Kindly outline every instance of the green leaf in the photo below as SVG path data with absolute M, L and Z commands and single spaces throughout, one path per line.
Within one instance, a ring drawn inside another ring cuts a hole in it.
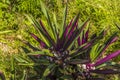
M 117 40 L 119 38 L 115 35 L 117 35 L 117 33 L 114 33 L 105 43 L 100 46 L 100 44 L 97 45 L 93 47 L 92 48 L 90 55 L 91 53 L 91 59 L 92 61 L 96 59 L 98 58 L 96 57 L 100 58 L 98 57 L 103 54 L 105 51 L 110 45 L 111 44 Z M 93 50 L 93 51 L 92 52 L 92 50 Z
M 55 28 L 55 33 L 58 34 L 58 31 L 60 28 L 57 22 L 57 19 L 55 13 L 53 13 L 53 16 Z M 60 36 L 56 36 L 56 40 L 58 37 Z
M 46 59 L 40 58 L 42 59 L 37 59 L 37 62 L 33 63 L 32 62 L 30 63 L 20 63 L 17 65 L 29 66 L 36 66 L 45 65 L 49 65 L 50 64 L 48 60 Z
M 120 30 L 120 26 L 116 23 L 114 23 L 119 30 Z
M 11 60 L 11 74 L 12 72 L 11 76 L 14 80 L 16 76 L 15 75 L 15 62 L 14 55 L 12 55 Z
M 27 80 L 27 73 L 25 69 L 23 72 L 23 76 L 21 80 Z
M 10 33 L 14 31 L 15 30 L 8 30 L 4 31 L 0 31 L 0 34 Z
M 46 8 L 43 2 L 41 0 L 40 2 L 42 11 L 47 19 L 47 21 L 50 27 L 50 30 L 49 30 L 52 38 L 55 40 L 57 39 L 55 39 L 56 37 L 55 31 L 52 25 L 52 23 L 50 19 L 50 17 Z
M 104 32 L 104 30 L 98 35 L 100 36 L 98 36 L 86 43 L 72 51 L 70 52 L 73 52 L 69 54 L 72 54 L 69 56 L 73 57 L 78 56 L 89 49 L 97 43 L 97 41 L 98 41 L 103 38 L 105 30 Z
M 18 62 L 23 63 L 28 63 L 30 62 L 26 59 L 20 56 L 15 56 L 15 58 Z
M 106 67 L 110 66 L 114 66 L 118 64 L 115 62 L 107 62 L 105 63 L 104 63 L 100 65 L 95 67 L 97 69 L 101 68 L 106 66 Z
M 45 32 L 43 31 L 41 26 L 40 23 L 39 23 L 30 15 L 25 15 L 28 19 L 34 26 L 37 31 L 38 31 L 40 35 L 39 35 L 43 42 L 45 42 L 47 46 L 50 46 L 50 43 L 47 39 L 45 35 Z
M 54 64 L 50 64 L 46 69 L 43 74 L 43 77 L 45 77 L 49 75 L 49 74 L 53 72 L 53 71 L 56 67 L 58 65 Z
M 41 64 L 29 63 L 20 63 L 17 65 L 28 66 L 32 66 L 39 65 Z
M 89 62 L 89 60 L 79 59 L 73 59 L 68 62 L 70 64 L 84 64 Z
M 100 49 L 100 44 L 98 43 L 94 46 L 93 46 L 90 52 L 90 57 L 92 62 L 99 56 L 100 52 L 102 49 L 101 47 Z
M 39 49 L 33 46 L 33 45 L 26 41 L 21 41 L 34 51 L 38 51 Z M 23 46 L 20 47 L 24 50 L 25 53 L 27 53 L 31 51 L 29 50 Z
M 66 22 L 67 14 L 67 3 L 66 6 L 64 10 L 64 11 L 63 15 L 64 13 L 63 20 L 60 30 L 60 37 L 62 37 L 64 31 L 66 26 Z
M 62 75 L 64 76 L 60 77 L 60 80 L 72 80 L 72 76 L 70 75 Z
M 50 52 L 48 49 L 42 49 L 42 51 L 37 51 L 29 53 L 27 54 L 30 55 L 44 55 L 53 57 L 54 55 L 51 53 Z
M 86 28 L 87 23 L 88 25 L 89 19 L 87 19 L 81 26 L 81 27 L 75 30 L 72 35 L 70 39 L 67 38 L 67 39 L 64 44 L 64 48 L 65 50 L 69 48 L 70 49 L 74 43 L 78 38 L 80 34 L 84 28 L 85 26 Z M 79 19 L 79 14 L 78 14 L 73 22 L 73 25 L 71 26 L 73 26 L 75 22 Z
M 38 64 L 41 65 L 49 65 L 50 63 L 50 61 L 45 58 L 44 60 L 44 58 L 40 58 L 36 64 L 34 65 Z M 39 64 L 39 63 L 40 63 L 41 64 Z

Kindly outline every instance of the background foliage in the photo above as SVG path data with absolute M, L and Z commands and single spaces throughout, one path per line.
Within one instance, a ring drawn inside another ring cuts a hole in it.
M 0 71 L 2 70 L 8 78 L 15 75 L 12 75 L 13 71 L 14 73 L 14 69 L 10 67 L 13 65 L 12 62 L 12 56 L 13 54 L 17 55 L 21 55 L 22 51 L 20 48 L 21 45 L 23 45 L 19 40 L 18 38 L 26 39 L 30 41 L 31 43 L 38 44 L 28 35 L 27 31 L 30 31 L 36 33 L 34 29 L 33 28 L 27 20 L 24 15 L 25 14 L 32 14 L 35 18 L 39 19 L 41 18 L 44 20 L 43 14 L 41 13 L 40 4 L 40 0 L 0 0 L 0 47 L 1 45 L 0 52 Z M 120 9 L 120 0 L 67 0 L 69 1 L 68 20 L 72 20 L 71 19 L 79 10 L 80 12 L 81 21 L 83 21 L 90 17 L 91 21 L 93 28 L 91 28 L 93 32 L 91 34 L 98 32 L 102 29 L 104 28 L 108 28 L 109 29 L 108 32 L 109 32 L 107 36 L 104 40 L 110 36 L 114 31 L 118 31 L 119 33 L 118 35 L 120 36 L 120 32 L 116 27 L 114 23 L 116 23 L 120 24 L 120 13 L 119 15 Z M 43 0 L 46 5 L 48 8 L 50 13 L 53 14 L 53 13 L 57 14 L 58 21 L 62 21 L 61 20 L 62 13 L 64 6 L 66 0 Z M 119 41 L 115 43 L 110 47 L 108 51 L 110 52 L 120 49 L 120 39 Z M 18 70 L 22 72 L 23 70 L 19 69 L 21 68 L 16 64 L 16 70 Z M 119 57 L 114 60 L 118 61 L 120 60 Z M 25 70 L 28 68 L 24 67 L 22 68 Z M 22 54 L 23 57 L 27 57 L 25 56 Z M 45 20 L 44 23 L 46 23 Z M 15 73 L 18 74 L 20 73 Z M 18 75 L 17 77 L 19 77 Z M 30 26 L 27 26 L 28 25 Z

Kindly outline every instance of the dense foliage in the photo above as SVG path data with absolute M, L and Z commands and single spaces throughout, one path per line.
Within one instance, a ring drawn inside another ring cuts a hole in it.
M 57 21 L 55 13 L 54 16 L 54 22 L 51 22 L 51 20 L 50 16 L 48 12 L 44 6 L 42 2 L 41 3 L 41 9 L 43 12 L 47 20 L 47 24 L 46 27 L 42 21 L 42 20 L 37 21 L 31 16 L 27 16 L 28 18 L 34 26 L 38 31 L 40 35 L 39 36 L 41 37 L 38 37 L 34 34 L 30 32 L 29 32 L 32 37 L 37 41 L 39 42 L 39 48 L 32 46 L 29 42 L 23 41 L 24 43 L 30 47 L 33 51 L 32 54 L 30 50 L 24 47 L 22 47 L 27 54 L 33 61 L 36 64 L 40 64 L 38 65 L 33 65 L 34 68 L 37 73 L 37 77 L 38 75 L 40 79 L 50 80 L 63 79 L 78 80 L 76 79 L 95 80 L 104 80 L 101 78 L 97 77 L 94 75 L 92 75 L 92 73 L 103 74 L 118 74 L 120 73 L 119 69 L 118 71 L 119 66 L 117 63 L 113 62 L 107 62 L 111 59 L 119 55 L 120 54 L 120 50 L 117 51 L 112 53 L 105 57 L 102 57 L 105 52 L 105 51 L 109 45 L 116 41 L 118 38 L 116 33 L 113 34 L 105 43 L 101 45 L 102 44 L 98 41 L 106 35 L 106 31 L 104 30 L 103 29 L 99 35 L 94 34 L 89 40 L 88 38 L 89 28 L 89 26 L 87 30 L 84 30 L 85 27 L 88 26 L 89 19 L 87 19 L 83 24 L 79 23 L 79 13 L 67 24 L 66 20 L 67 18 L 67 3 L 65 9 L 62 23 L 60 25 Z M 103 68 L 107 66 L 111 66 L 113 68 L 112 69 L 108 67 L 109 68 Z M 77 42 L 79 44 L 76 44 L 76 40 Z M 32 77 L 29 78 L 32 79 Z
M 31 73 L 32 76 L 34 73 L 34 72 L 31 66 L 25 65 L 27 66 L 20 66 L 22 65 L 17 63 L 19 62 L 14 61 L 14 57 L 18 58 L 19 59 L 17 56 L 21 56 L 22 58 L 26 58 L 27 56 L 24 54 L 22 54 L 22 50 L 19 47 L 23 45 L 17 38 L 23 39 L 27 39 L 28 41 L 36 46 L 39 44 L 31 38 L 27 32 L 28 31 L 33 33 L 39 36 L 36 30 L 32 27 L 30 27 L 31 25 L 29 21 L 25 18 L 24 13 L 27 14 L 31 14 L 40 21 L 40 17 L 41 18 L 44 25 L 47 26 L 48 26 L 47 22 L 45 19 L 45 17 L 41 11 L 40 0 L 1 0 L 0 3 L 0 47 L 1 45 L 0 54 L 0 72 L 3 72 L 7 78 L 7 79 L 12 78 L 18 78 L 23 77 L 25 73 Z M 116 35 L 120 36 L 119 29 L 117 29 L 115 24 L 117 23 L 119 25 L 120 16 L 119 13 L 120 11 L 119 6 L 120 1 L 118 0 L 94 0 L 68 0 L 68 12 L 67 19 L 66 23 L 69 23 L 72 18 L 76 15 L 76 12 L 80 10 L 80 18 L 79 22 L 81 23 L 84 21 L 85 21 L 89 16 L 92 27 L 89 28 L 89 37 L 97 33 L 98 36 L 101 29 L 108 27 L 107 30 L 109 27 L 108 34 L 99 42 L 103 42 L 100 45 L 105 43 L 107 39 L 109 39 L 114 32 L 118 31 L 118 34 Z M 61 24 L 63 13 L 63 9 L 65 6 L 66 0 L 43 0 L 43 1 L 48 8 L 48 10 L 50 13 L 50 17 L 52 21 L 55 20 L 51 17 L 55 17 L 51 14 L 56 14 L 58 23 Z M 118 38 L 118 41 L 111 45 L 106 51 L 110 53 L 120 49 L 120 45 L 119 47 L 120 42 Z M 27 63 L 31 63 L 32 61 L 28 58 L 27 59 Z M 114 61 L 118 61 L 120 60 L 118 56 Z M 32 71 L 29 72 L 26 72 L 28 68 Z M 86 28 L 84 32 L 83 30 L 83 34 L 88 29 Z M 96 51 L 93 46 L 93 52 Z M 116 79 L 117 79 L 116 75 L 115 77 L 111 76 Z M 77 43 L 75 42 L 76 45 L 75 45 L 77 48 Z M 18 75 L 21 73 L 23 73 L 22 75 Z M 20 53 L 21 54 L 16 54 L 16 53 Z M 96 48 L 98 44 L 99 45 L 98 43 L 96 46 Z M 102 55 L 105 56 L 106 54 Z M 33 64 L 34 63 L 30 64 L 33 65 Z

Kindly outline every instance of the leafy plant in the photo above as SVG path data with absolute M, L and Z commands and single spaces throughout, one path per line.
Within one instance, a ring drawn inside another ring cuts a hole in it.
M 98 78 L 97 76 L 92 75 L 92 73 L 105 74 L 111 74 L 120 73 L 120 71 L 114 69 L 106 68 L 102 68 L 106 66 L 119 67 L 118 65 L 116 66 L 114 65 L 118 63 L 114 63 L 113 65 L 113 62 L 107 62 L 111 59 L 119 55 L 120 54 L 120 50 L 117 51 L 112 53 L 107 56 L 103 57 L 104 54 L 106 49 L 107 49 L 109 45 L 116 41 L 118 38 L 116 35 L 116 33 L 112 35 L 111 36 L 104 44 L 100 44 L 100 40 L 106 35 L 106 30 L 102 30 L 97 36 L 97 34 L 93 34 L 93 35 L 90 39 L 88 38 L 89 28 L 89 19 L 82 23 L 83 24 L 79 23 L 79 12 L 67 25 L 67 3 L 65 9 L 63 14 L 64 14 L 63 20 L 61 24 L 58 23 L 55 14 L 54 15 L 54 22 L 52 22 L 51 17 L 48 13 L 47 9 L 44 6 L 42 2 L 41 3 L 41 9 L 43 12 L 46 18 L 48 24 L 44 25 L 45 24 L 41 21 L 43 20 L 38 20 L 38 21 L 31 16 L 27 16 L 31 23 L 32 23 L 39 33 L 40 34 L 39 37 L 34 34 L 30 32 L 28 33 L 39 43 L 39 47 L 34 47 L 33 45 L 26 41 L 23 41 L 25 44 L 29 46 L 32 50 L 32 52 L 28 49 L 24 47 L 22 47 L 23 49 L 27 54 L 33 61 L 35 63 L 31 66 L 34 66 L 34 68 L 38 75 L 31 78 L 30 79 L 40 78 L 42 79 L 49 80 L 64 79 L 77 80 L 75 79 L 98 80 L 103 80 L 102 78 Z M 29 62 L 28 64 L 23 62 L 23 66 L 24 65 L 26 64 L 30 66 Z M 86 27 L 88 29 L 83 29 Z

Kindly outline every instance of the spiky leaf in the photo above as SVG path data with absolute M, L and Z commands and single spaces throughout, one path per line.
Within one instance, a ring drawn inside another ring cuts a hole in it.
M 93 66 L 97 66 L 102 64 L 106 62 L 111 59 L 112 59 L 117 56 L 120 55 L 120 50 L 117 51 L 112 53 L 105 57 L 101 59 L 100 59 L 93 64 L 91 65 Z
M 53 72 L 53 71 L 56 67 L 58 65 L 54 64 L 50 64 L 45 70 L 43 74 L 43 77 L 45 77 L 49 75 L 49 74 Z

